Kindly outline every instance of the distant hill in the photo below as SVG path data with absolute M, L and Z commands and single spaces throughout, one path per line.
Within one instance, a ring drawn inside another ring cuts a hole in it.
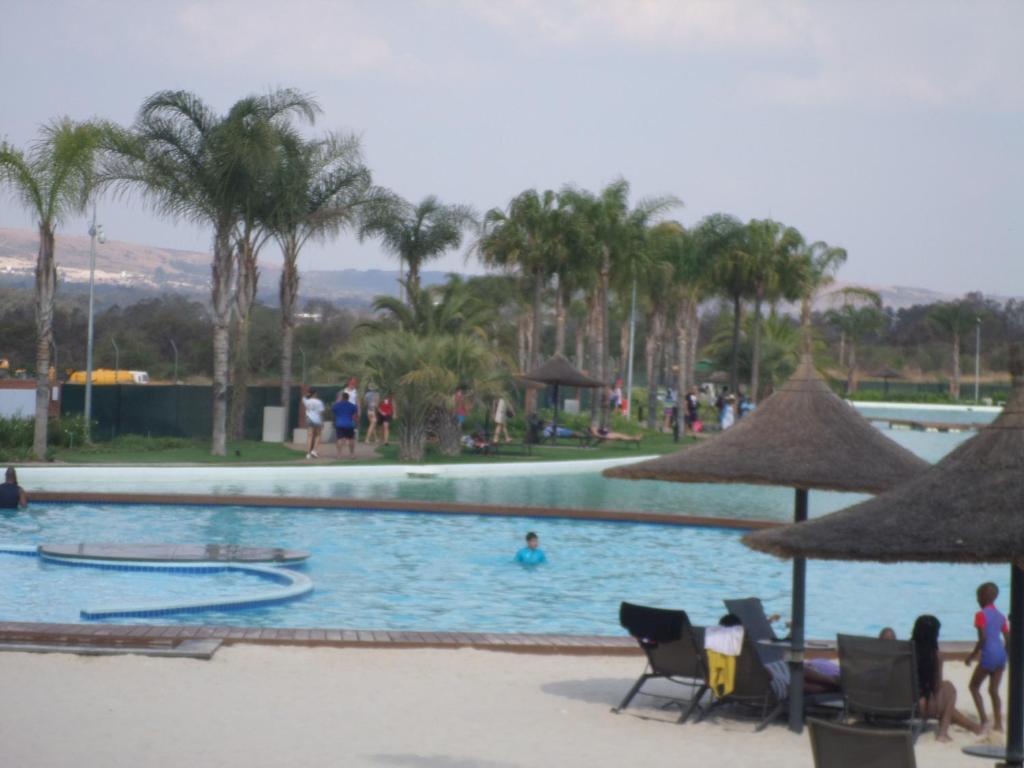
M 143 297 L 168 291 L 205 297 L 209 294 L 210 254 L 114 241 L 108 241 L 98 248 L 95 277 L 98 295 L 126 297 L 133 296 Z M 303 299 L 321 298 L 348 305 L 367 306 L 375 295 L 398 295 L 397 270 L 305 270 L 301 272 L 301 295 Z M 0 284 L 18 286 L 33 284 L 38 237 L 33 231 L 0 228 Z M 88 283 L 90 237 L 64 234 L 58 236 L 57 256 L 59 279 L 64 288 L 73 290 Z M 261 265 L 260 298 L 268 303 L 276 303 L 280 270 L 279 265 Z M 422 272 L 422 280 L 425 285 L 443 282 L 446 273 L 435 271 Z
M 209 291 L 210 254 L 109 240 L 99 248 L 96 270 L 98 295 L 124 303 L 132 296 L 143 297 L 170 291 L 206 297 Z M 375 295 L 398 295 L 397 270 L 342 270 L 306 270 L 301 273 L 301 299 L 319 298 L 354 307 L 368 306 Z M 31 285 L 39 237 L 34 231 L 0 228 L 0 285 Z M 86 285 L 88 281 L 89 237 L 60 234 L 58 241 L 58 261 L 59 277 L 64 290 Z M 885 305 L 897 309 L 955 299 L 956 295 L 917 287 L 867 285 L 879 293 Z M 269 304 L 276 304 L 280 267 L 265 264 L 261 268 L 260 299 Z M 446 272 L 426 271 L 420 275 L 424 286 L 444 282 Z M 826 292 L 818 301 L 816 309 L 825 309 L 833 305 Z M 829 293 L 852 284 L 838 281 Z M 1008 298 L 993 296 L 997 301 Z

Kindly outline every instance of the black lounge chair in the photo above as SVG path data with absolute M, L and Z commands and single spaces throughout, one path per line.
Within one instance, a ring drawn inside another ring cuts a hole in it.
M 918 689 L 916 656 L 912 642 L 839 634 L 837 639 L 845 713 L 846 717 L 860 717 L 866 722 L 908 723 L 914 740 L 923 728 L 925 720 L 919 706 L 920 698 Z
M 735 682 L 733 690 L 727 694 L 719 694 L 707 686 L 712 692 L 712 702 L 700 715 L 698 722 L 719 707 L 735 704 L 760 711 L 760 721 L 757 730 L 762 730 L 785 710 L 785 697 L 780 697 L 773 685 L 773 676 L 766 666 L 756 642 L 746 631 L 740 653 L 736 659 Z
M 647 667 L 617 708 L 611 711 L 618 713 L 624 710 L 649 679 L 660 678 L 691 688 L 693 692 L 685 706 L 679 701 L 684 710 L 678 722 L 686 722 L 707 690 L 707 675 L 703 649 L 703 629 L 691 625 L 687 615 L 684 611 L 654 608 L 622 602 L 620 606 L 620 623 L 636 640 L 647 656 Z
M 811 745 L 815 768 L 916 768 L 916 763 L 912 735 L 906 731 L 867 730 L 809 718 L 808 722 Z

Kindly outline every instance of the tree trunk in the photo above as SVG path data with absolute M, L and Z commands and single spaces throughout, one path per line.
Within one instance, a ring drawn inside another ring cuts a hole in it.
M 425 425 L 416 422 L 408 416 L 398 421 L 399 450 L 398 455 L 399 460 L 419 463 L 423 461 L 425 445 Z
M 236 332 L 232 365 L 230 408 L 228 422 L 228 433 L 236 440 L 244 439 L 244 422 L 251 366 L 249 340 L 251 328 L 251 315 L 257 292 L 259 273 L 257 266 L 257 255 L 250 238 L 244 238 L 237 248 L 237 289 L 235 295 L 235 312 L 236 320 L 234 326 Z
M 555 317 L 556 321 L 555 336 L 555 354 L 565 356 L 565 343 L 567 312 L 566 306 L 568 302 L 564 295 L 561 278 L 555 294 Z
M 212 436 L 212 455 L 226 455 L 226 430 L 230 325 L 232 272 L 234 263 L 230 237 L 230 224 L 221 223 L 215 233 L 211 291 L 213 319 Z
M 590 343 L 590 375 L 596 379 L 603 380 L 600 373 L 603 348 L 600 342 L 600 288 L 597 288 L 589 301 L 587 326 Z M 591 390 L 591 398 L 590 409 L 592 426 L 596 428 L 600 425 L 600 401 L 606 397 L 604 386 Z
M 415 261 L 410 260 L 409 265 L 407 282 L 409 303 L 412 304 L 413 298 L 418 295 L 420 283 L 419 266 Z
M 739 345 L 741 314 L 741 297 L 738 293 L 733 296 L 733 306 L 734 314 L 732 336 L 732 352 L 730 382 L 730 386 L 733 393 L 738 392 L 739 378 Z
M 960 400 L 961 367 L 960 362 L 960 334 L 956 331 L 953 336 L 952 355 L 952 378 L 950 382 L 950 397 L 955 400 Z
M 435 420 L 435 430 L 438 438 L 439 450 L 442 455 L 451 457 L 460 455 L 462 451 L 461 439 L 462 433 L 456 414 L 448 410 L 438 409 Z
M 660 307 L 648 315 L 646 326 L 647 331 L 644 344 L 646 377 L 647 377 L 647 412 L 646 423 L 648 429 L 654 429 L 657 424 L 657 392 L 656 361 L 659 348 L 659 343 L 663 336 L 665 322 L 664 311 Z
M 40 241 L 37 259 L 35 283 L 36 345 L 36 392 L 33 452 L 38 460 L 46 459 L 47 448 L 50 389 L 49 371 L 50 367 L 50 349 L 53 333 L 52 325 L 57 275 L 54 255 L 55 239 L 52 229 L 41 222 L 39 226 Z
M 689 308 L 688 303 L 677 313 L 675 319 L 675 343 L 677 360 L 676 381 L 677 396 L 676 401 L 676 407 L 680 408 L 684 395 L 688 391 L 687 372 L 687 359 L 689 347 L 689 337 L 692 331 L 688 322 Z
M 696 384 L 696 376 L 695 372 L 700 329 L 698 309 L 698 302 L 694 299 L 689 299 L 686 304 L 687 312 L 687 324 L 689 328 L 687 342 L 687 354 L 685 362 L 685 385 L 687 390 Z
M 809 354 L 812 350 L 811 304 L 810 296 L 804 296 L 801 301 L 801 354 Z
M 581 370 L 585 369 L 585 341 L 589 335 L 585 327 L 578 327 L 575 336 L 575 354 L 574 363 L 577 368 Z M 588 325 L 586 322 L 584 326 Z
M 760 370 L 760 344 L 761 322 L 761 309 L 763 298 L 763 286 L 758 286 L 755 296 L 752 334 L 752 354 L 749 399 L 756 404 L 758 394 Z
M 517 363 L 520 371 L 525 371 L 527 363 L 527 341 L 526 318 L 524 315 L 520 315 L 516 325 L 517 345 Z
M 839 359 L 838 361 L 841 368 L 844 364 L 846 356 L 846 335 L 845 331 L 841 331 L 840 335 L 839 348 Z
M 529 362 L 529 371 L 539 366 L 540 362 L 543 298 L 543 291 L 545 283 L 545 277 L 543 271 L 535 268 L 533 275 L 532 298 L 532 313 Z M 537 413 L 538 390 L 531 387 L 526 390 L 525 399 L 525 410 L 526 414 Z
M 281 310 L 281 331 L 282 335 L 281 362 L 281 404 L 286 410 L 286 425 L 288 417 L 287 411 L 290 406 L 290 392 L 292 384 L 292 365 L 294 338 L 295 316 L 299 286 L 299 276 L 297 267 L 298 247 L 295 238 L 290 237 L 284 250 L 284 262 L 281 275 L 279 295 Z
M 629 323 L 628 321 L 620 326 L 620 337 L 619 341 L 620 351 L 620 360 L 618 368 L 619 376 L 623 378 L 628 370 L 629 360 Z
M 600 374 L 597 378 L 608 386 L 610 374 L 609 323 L 609 304 L 611 257 L 606 246 L 602 258 L 600 274 L 600 304 L 597 358 L 600 370 Z M 600 399 L 600 427 L 608 427 L 610 404 L 606 393 L 602 392 Z

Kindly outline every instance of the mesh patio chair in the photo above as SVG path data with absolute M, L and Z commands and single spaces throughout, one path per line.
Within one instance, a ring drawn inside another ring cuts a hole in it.
M 836 724 L 809 718 L 808 722 L 811 745 L 815 768 L 916 768 L 916 763 L 912 735 L 906 731 L 871 730 Z
M 724 600 L 727 611 L 740 619 L 746 633 L 756 644 L 757 651 L 763 662 L 767 664 L 782 661 L 784 657 L 784 648 L 765 645 L 762 641 L 774 642 L 785 639 L 777 636 L 768 618 L 760 599 L 755 597 L 749 598 Z
M 911 734 L 914 739 L 924 727 L 924 720 L 919 705 L 916 656 L 912 642 L 839 634 L 837 639 L 845 713 L 847 717 L 861 717 L 867 722 L 909 723 Z
M 686 704 L 681 699 L 676 702 L 684 709 L 678 722 L 686 722 L 707 690 L 706 680 L 707 676 L 703 650 L 703 628 L 691 626 L 686 612 L 648 607 L 622 602 L 620 608 L 620 624 L 635 638 L 647 657 L 647 666 L 618 707 L 611 710 L 617 713 L 624 710 L 649 679 L 662 678 L 692 689 Z

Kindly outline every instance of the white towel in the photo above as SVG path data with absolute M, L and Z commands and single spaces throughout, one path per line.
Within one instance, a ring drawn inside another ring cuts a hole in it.
M 704 645 L 705 649 L 729 656 L 740 656 L 744 635 L 744 628 L 738 624 L 737 626 L 710 626 L 705 628 L 705 636 Z

